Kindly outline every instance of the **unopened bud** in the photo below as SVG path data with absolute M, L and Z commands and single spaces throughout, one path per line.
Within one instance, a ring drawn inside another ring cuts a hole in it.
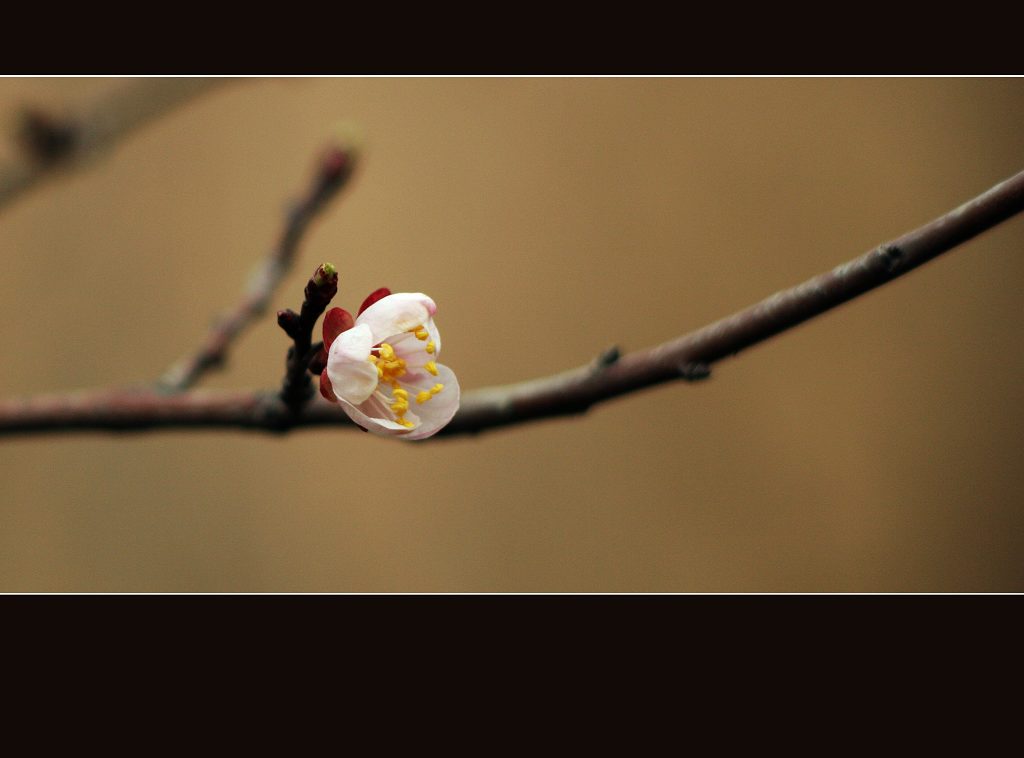
M 325 262 L 318 267 L 313 276 L 313 280 L 317 287 L 323 287 L 326 283 L 333 278 L 335 285 L 337 281 L 337 269 L 330 263 Z
M 299 325 L 300 319 L 299 315 L 290 309 L 284 309 L 277 312 L 277 323 L 289 336 L 294 337 L 295 331 Z
M 328 357 L 328 352 L 322 345 L 309 362 L 308 367 L 310 372 L 316 375 L 321 375 L 326 368 Z
M 71 122 L 31 108 L 22 114 L 19 137 L 24 147 L 35 160 L 44 163 L 51 162 L 65 157 L 73 150 L 78 134 L 77 129 Z
M 338 280 L 338 274 L 336 268 L 331 263 L 322 263 L 316 270 L 310 279 L 304 291 L 306 301 L 315 307 L 317 315 L 324 309 L 337 292 Z
M 338 125 L 335 129 L 335 137 L 331 147 L 327 150 L 322 159 L 321 169 L 324 179 L 330 182 L 341 181 L 347 178 L 351 173 L 362 149 L 363 141 L 361 130 L 351 122 L 345 122 Z

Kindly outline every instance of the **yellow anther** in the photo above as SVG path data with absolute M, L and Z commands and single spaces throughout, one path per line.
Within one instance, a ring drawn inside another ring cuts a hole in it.
M 415 423 L 404 418 L 409 409 L 409 391 L 401 387 L 398 379 L 407 373 L 406 361 L 396 355 L 394 348 L 386 343 L 382 343 L 374 349 L 376 354 L 371 353 L 370 358 L 371 363 L 376 367 L 380 386 L 390 386 L 392 390 L 392 402 L 389 407 L 395 415 L 395 422 L 406 428 L 415 428 Z M 426 399 L 431 398 L 432 394 L 429 390 L 426 394 Z M 419 402 L 424 402 L 418 398 L 425 393 L 421 393 L 417 397 Z
M 436 364 L 434 361 L 428 361 L 423 367 L 430 373 L 435 376 L 437 376 L 438 372 Z
M 397 357 L 392 347 L 383 342 L 377 349 L 379 354 L 375 356 L 371 355 L 371 362 L 376 365 L 380 382 L 394 387 L 398 386 L 397 379 L 407 373 L 405 360 Z
M 435 345 L 434 341 L 429 341 L 425 347 L 426 352 L 429 354 L 433 354 L 435 350 Z
M 431 395 L 437 394 L 444 389 L 444 385 L 439 383 L 433 386 L 430 391 Z
M 416 399 L 417 403 L 423 403 L 431 399 L 432 395 L 431 391 L 422 391 L 417 394 Z
M 414 334 L 419 340 L 423 341 L 429 339 L 429 334 L 425 328 L 421 325 L 417 325 L 407 331 Z

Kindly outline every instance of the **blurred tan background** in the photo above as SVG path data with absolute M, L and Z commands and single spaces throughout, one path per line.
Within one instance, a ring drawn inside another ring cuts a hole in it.
M 0 395 L 150 381 L 198 343 L 214 315 L 236 301 L 248 271 L 276 237 L 287 201 L 305 186 L 313 157 L 343 119 L 360 124 L 369 145 L 358 177 L 306 238 L 299 263 L 272 307 L 298 307 L 308 273 L 324 259 L 340 267 L 340 303 L 352 309 L 377 286 L 428 292 L 439 303 L 445 355 L 466 389 L 543 375 L 586 362 L 613 343 L 629 350 L 665 341 L 811 276 L 929 220 L 1024 167 L 1024 80 L 316 79 L 247 80 L 218 87 L 134 133 L 97 165 L 48 184 L 0 210 Z M 534 424 L 463 439 L 410 446 L 344 430 L 291 433 L 162 432 L 0 438 L 0 591 L 1024 591 L 1024 308 L 1024 218 L 1018 218 L 886 287 L 727 361 L 704 384 L 664 386 L 598 407 L 585 417 Z M 280 382 L 287 343 L 269 315 L 237 342 L 226 369 L 203 382 L 207 387 L 269 387 Z M 78 110 L 129 82 L 122 80 L 0 79 L 0 114 L 7 129 L 22 104 Z M 5 130 L 0 159 L 16 155 Z

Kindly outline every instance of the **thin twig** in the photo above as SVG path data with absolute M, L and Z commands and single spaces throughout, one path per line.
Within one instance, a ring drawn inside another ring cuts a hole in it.
M 356 160 L 356 149 L 350 145 L 336 145 L 327 150 L 318 162 L 310 187 L 305 197 L 294 205 L 288 216 L 278 243 L 254 273 L 240 303 L 213 326 L 198 351 L 179 360 L 159 379 L 158 388 L 164 392 L 180 392 L 189 388 L 208 370 L 222 364 L 232 342 L 253 319 L 264 313 L 276 289 L 291 268 L 300 242 L 310 223 L 347 182 L 352 173 Z
M 337 292 L 338 284 L 338 273 L 330 262 L 319 265 L 304 289 L 304 300 L 299 314 L 289 309 L 278 311 L 278 324 L 292 339 L 294 343 L 287 355 L 286 372 L 280 397 L 292 413 L 296 414 L 314 394 L 308 370 L 314 354 L 312 348 L 312 335 L 317 321 Z M 323 344 L 317 343 L 317 351 Z
M 617 351 L 609 351 L 589 365 L 553 376 L 511 385 L 467 392 L 455 419 L 439 433 L 447 436 L 471 433 L 541 419 L 580 413 L 600 402 L 664 382 L 703 378 L 713 363 L 805 321 L 900 276 L 1024 210 L 1024 175 L 1023 171 L 936 220 L 795 287 L 777 293 L 747 309 L 662 345 L 617 357 Z M 78 430 L 135 430 L 165 428 L 224 428 L 281 431 L 308 427 L 353 425 L 339 408 L 317 397 L 297 415 L 291 415 L 277 393 L 253 391 L 194 392 L 168 398 L 148 389 L 105 390 L 0 401 L 0 434 Z
M 135 129 L 214 87 L 234 80 L 222 78 L 169 78 L 134 82 L 103 98 L 87 111 L 75 116 L 64 116 L 28 109 L 22 115 L 19 137 L 25 152 L 24 160 L 0 165 L 0 207 L 12 201 L 41 182 L 66 170 L 90 165 Z

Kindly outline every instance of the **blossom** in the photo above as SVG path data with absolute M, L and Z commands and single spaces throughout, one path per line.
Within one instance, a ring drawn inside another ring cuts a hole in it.
M 323 328 L 326 368 L 321 374 L 321 394 L 328 400 L 339 403 L 348 416 L 360 427 L 380 436 L 398 436 L 407 440 L 423 439 L 436 433 L 450 421 L 459 407 L 460 389 L 453 370 L 436 362 L 441 348 L 441 338 L 433 319 L 437 306 L 431 298 L 421 293 L 392 293 L 383 287 L 369 296 L 362 305 L 355 320 L 345 309 L 333 308 L 325 316 Z

